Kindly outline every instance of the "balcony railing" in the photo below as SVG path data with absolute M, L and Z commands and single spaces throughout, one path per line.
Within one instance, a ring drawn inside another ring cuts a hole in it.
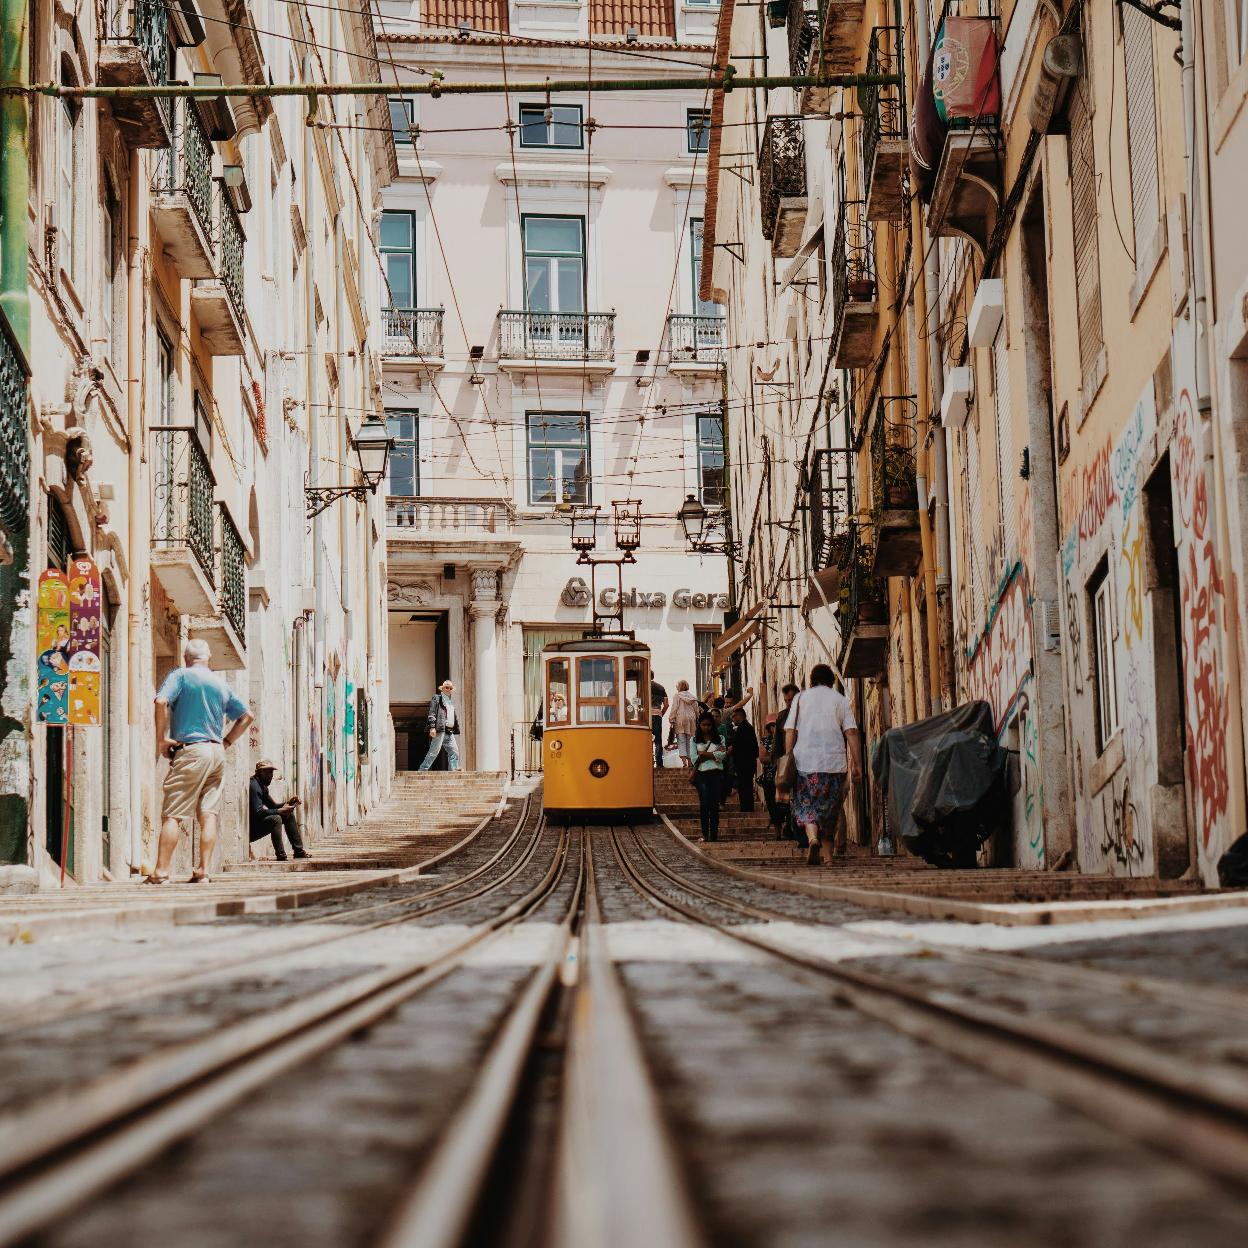
M 767 118 L 758 157 L 763 235 L 770 240 L 774 238 L 782 203 L 785 199 L 806 198 L 807 188 L 804 141 L 801 117 L 796 115 L 774 115 Z
M 696 362 L 723 364 L 725 360 L 726 322 L 724 316 L 711 316 L 672 314 L 668 321 L 668 350 L 670 362 L 674 364 Z
M 247 615 L 247 601 L 245 549 L 238 531 L 224 506 L 219 506 L 221 531 L 220 544 L 220 605 L 222 613 L 234 629 L 240 642 L 245 642 Z
M 787 27 L 790 71 L 795 75 L 806 75 L 810 66 L 810 59 L 819 37 L 819 18 L 817 4 L 812 0 L 789 0 L 786 23 Z
M 811 466 L 809 488 L 811 555 L 812 570 L 846 567 L 852 537 L 853 489 L 853 458 L 849 450 L 842 448 L 824 448 L 816 451 Z
M 174 143 L 159 158 L 155 192 L 168 195 L 183 193 L 189 201 L 205 237 L 213 237 L 212 150 L 196 110 L 189 99 L 178 99 L 174 102 Z M 238 267 L 241 275 L 241 253 Z
M 440 358 L 444 355 L 443 332 L 444 309 L 395 308 L 383 308 L 384 354 L 391 357 L 406 356 Z
M 589 360 L 602 361 L 614 359 L 614 313 L 541 312 L 537 311 L 500 311 L 498 315 L 499 329 L 499 359 Z
M 902 30 L 899 26 L 875 27 L 870 38 L 866 71 L 868 75 L 899 75 L 903 81 L 895 84 L 867 86 L 861 94 L 863 116 L 862 139 L 862 166 L 865 185 L 875 190 L 878 172 L 887 178 L 890 186 L 879 188 L 891 204 L 899 192 L 902 160 L 898 158 L 895 169 L 876 171 L 876 162 L 881 142 L 905 143 L 907 137 Z M 897 187 L 891 185 L 895 179 Z
M 832 326 L 835 364 L 844 368 L 865 366 L 873 341 L 876 316 L 866 320 L 860 316 L 857 324 L 849 325 L 851 305 L 874 308 L 876 301 L 876 276 L 874 250 L 874 230 L 867 219 L 865 200 L 844 200 L 839 207 L 831 259 L 833 282 Z
M 29 489 L 30 459 L 28 397 L 30 369 L 5 314 L 0 310 L 0 520 L 10 532 L 25 531 L 29 524 Z
M 210 584 L 216 585 L 214 550 L 214 499 L 215 483 L 208 457 L 192 428 L 160 426 L 153 429 L 156 441 L 154 473 L 153 544 L 157 549 L 190 548 Z
M 878 400 L 870 437 L 872 499 L 871 506 L 873 514 L 889 511 L 915 511 L 918 506 L 915 448 L 917 444 L 916 416 L 917 404 L 912 396 L 881 396 Z
M 482 536 L 510 534 L 514 525 L 514 509 L 508 500 L 495 498 L 425 497 L 389 496 L 387 500 L 387 527 L 410 530 L 412 535 L 424 533 L 435 537 Z
M 216 260 L 219 278 L 225 288 L 240 322 L 244 321 L 244 279 L 243 275 L 244 255 L 244 239 L 238 219 L 223 182 L 218 185 L 218 225 L 216 241 Z
M 844 676 L 869 677 L 880 675 L 886 670 L 888 654 L 888 614 L 887 581 L 872 572 L 874 557 L 871 547 L 855 523 L 852 533 L 845 574 L 838 592 L 837 617 L 842 640 L 840 666 Z

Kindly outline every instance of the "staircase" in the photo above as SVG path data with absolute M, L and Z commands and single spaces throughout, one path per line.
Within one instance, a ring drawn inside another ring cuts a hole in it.
M 300 871 L 389 870 L 414 866 L 454 846 L 497 807 L 506 778 L 503 772 L 398 772 L 388 799 L 356 824 L 324 834 L 308 846 L 312 858 L 281 862 L 267 856 L 237 866 L 248 869 L 263 868 L 281 872 Z M 267 838 L 253 847 L 256 852 L 272 854 Z

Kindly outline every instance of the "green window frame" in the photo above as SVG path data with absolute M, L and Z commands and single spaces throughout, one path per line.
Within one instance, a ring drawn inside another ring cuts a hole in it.
M 413 143 L 411 131 L 415 115 L 415 102 L 410 96 L 390 96 L 388 100 L 392 136 L 395 145 L 411 147 Z
M 417 275 L 416 254 L 416 213 L 404 210 L 385 210 L 382 214 L 379 236 L 379 245 L 387 288 L 384 295 L 387 308 L 411 309 L 417 307 L 416 290 Z
M 396 497 L 417 497 L 420 493 L 419 428 L 419 412 L 414 409 L 387 409 L 386 416 L 387 429 L 394 440 L 387 464 L 387 494 Z
M 554 412 L 531 411 L 526 414 L 526 459 L 528 471 L 528 503 L 534 506 L 554 506 L 565 503 L 590 503 L 592 499 L 592 478 L 589 416 L 587 412 L 558 411 Z
M 525 311 L 583 313 L 586 307 L 587 293 L 587 270 L 585 252 L 585 218 L 578 216 L 547 214 L 523 214 L 521 223 L 524 273 Z

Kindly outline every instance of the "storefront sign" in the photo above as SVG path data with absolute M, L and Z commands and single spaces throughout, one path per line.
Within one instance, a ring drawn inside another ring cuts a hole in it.
M 694 591 L 686 588 L 678 588 L 671 595 L 671 607 L 683 610 L 726 610 L 729 604 L 727 595 L 722 593 Z M 641 608 L 662 609 L 668 605 L 668 596 L 659 590 L 651 592 L 627 588 L 622 594 L 622 603 L 625 608 Z M 590 605 L 591 595 L 589 586 L 582 577 L 571 577 L 561 593 L 561 602 L 567 607 L 586 607 Z M 605 610 L 614 610 L 619 603 L 621 596 L 615 588 L 605 588 L 599 592 L 599 605 Z

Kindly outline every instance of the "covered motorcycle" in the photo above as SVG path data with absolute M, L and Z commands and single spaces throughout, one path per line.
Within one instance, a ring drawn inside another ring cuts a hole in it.
M 938 867 L 975 867 L 978 848 L 1011 818 L 1009 752 L 997 741 L 990 704 L 978 701 L 885 733 L 873 760 L 873 772 L 884 793 L 890 829 L 904 838 L 909 851 Z

